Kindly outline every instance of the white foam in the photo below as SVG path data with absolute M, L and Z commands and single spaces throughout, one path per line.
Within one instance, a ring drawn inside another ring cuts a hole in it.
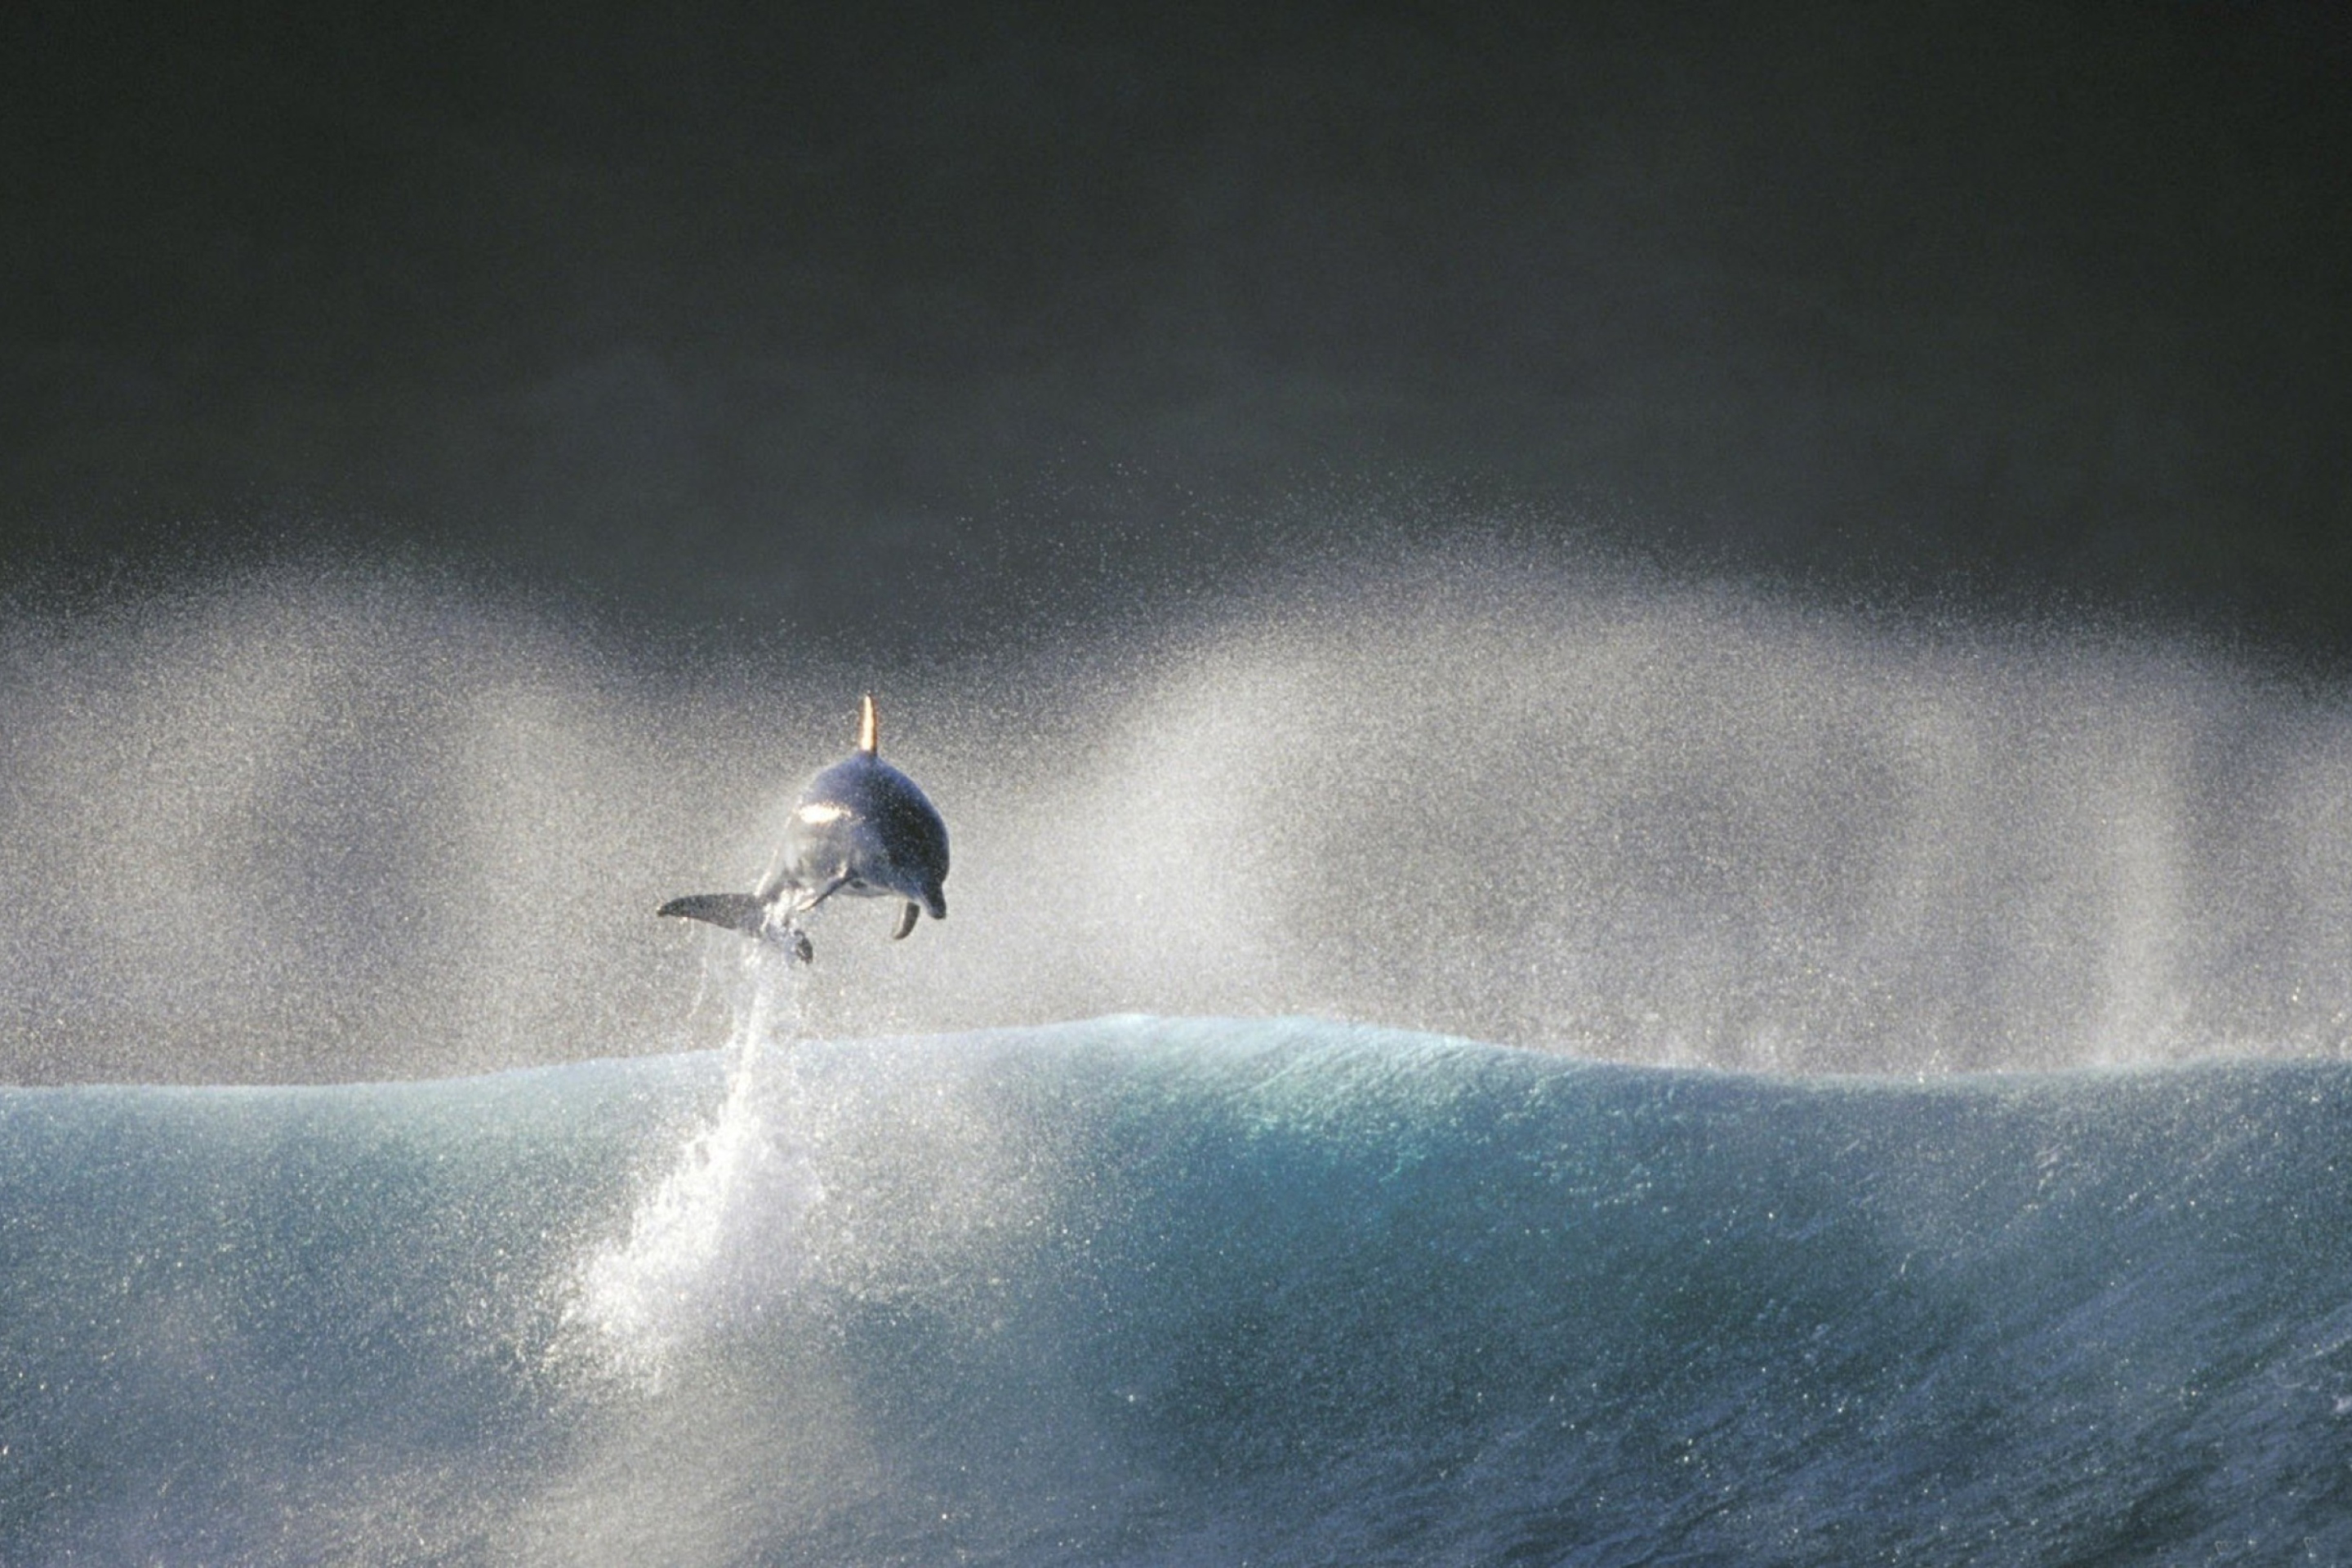
M 570 1327 L 587 1332 L 614 1372 L 656 1386 L 673 1355 L 697 1342 L 757 1320 L 772 1305 L 806 1284 L 814 1268 L 805 1235 L 805 1219 L 826 1197 L 801 1109 L 800 1085 L 793 1068 L 794 978 L 770 956 L 752 949 L 742 961 L 724 1100 L 711 1117 L 684 1140 L 675 1163 L 640 1199 L 625 1236 L 597 1247 L 583 1262 L 565 1317 Z

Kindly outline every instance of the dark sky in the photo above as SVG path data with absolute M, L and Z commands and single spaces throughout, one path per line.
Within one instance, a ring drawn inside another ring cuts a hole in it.
M 1360 529 L 1391 543 L 1507 511 L 1522 532 L 1625 542 L 1664 561 L 1881 595 L 2057 596 L 2346 658 L 2352 632 L 2352 37 L 2339 5 L 2095 4 L 1112 7 L 913 5 L 644 7 L 607 18 L 575 5 L 15 3 L 0 16 L 0 573 L 15 584 L 326 551 L 452 560 L 690 626 L 940 638 L 1150 599 Z

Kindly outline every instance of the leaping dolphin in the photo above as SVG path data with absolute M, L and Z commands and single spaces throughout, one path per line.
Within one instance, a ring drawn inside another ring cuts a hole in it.
M 775 860 L 752 894 L 709 893 L 680 897 L 662 905 L 656 914 L 701 921 L 785 946 L 803 963 L 813 957 L 813 945 L 799 925 L 803 918 L 837 892 L 904 900 L 892 938 L 906 938 L 926 910 L 936 921 L 946 918 L 943 885 L 949 868 L 949 839 L 943 820 L 918 785 L 878 756 L 878 714 L 871 694 L 862 698 L 857 750 L 811 778 L 793 809 Z

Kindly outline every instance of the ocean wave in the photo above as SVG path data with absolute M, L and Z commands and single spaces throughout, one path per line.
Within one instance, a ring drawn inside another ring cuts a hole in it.
M 298 1089 L 62 1089 L 0 1091 L 0 1556 L 12 1563 L 140 1560 L 783 1563 L 1403 1563 L 2332 1561 L 2352 1552 L 2352 1264 L 2332 1242 L 2352 1221 L 2352 1068 L 2261 1062 L 1932 1079 L 1761 1077 L 1591 1064 L 1453 1039 L 1315 1021 L 1128 1017 L 1030 1029 L 854 1041 L 745 1037 L 730 1048 L 434 1082 Z

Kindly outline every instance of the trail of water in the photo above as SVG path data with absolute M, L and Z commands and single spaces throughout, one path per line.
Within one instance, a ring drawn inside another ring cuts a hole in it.
M 805 1234 L 807 1217 L 826 1197 L 811 1144 L 794 1047 L 799 1041 L 799 968 L 760 945 L 732 942 L 706 949 L 705 983 L 721 974 L 732 1023 L 724 1048 L 725 1097 L 714 1111 L 682 1139 L 674 1164 L 652 1182 L 632 1215 L 625 1236 L 599 1245 L 582 1265 L 565 1322 L 592 1336 L 612 1370 L 657 1390 L 672 1356 L 706 1336 L 741 1327 L 808 1282 L 816 1268 Z

